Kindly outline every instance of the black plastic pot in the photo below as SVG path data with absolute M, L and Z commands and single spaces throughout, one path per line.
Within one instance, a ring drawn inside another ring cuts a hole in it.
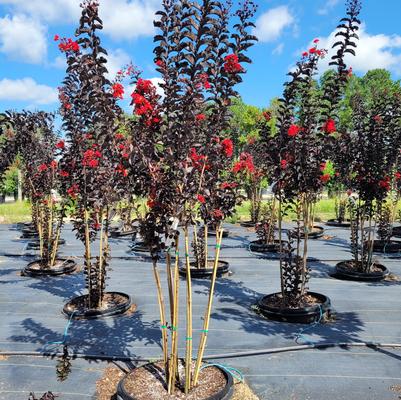
M 135 252 L 145 253 L 149 253 L 150 249 L 149 250 L 149 246 L 146 245 L 145 242 L 134 242 L 134 243 L 131 248 L 132 251 Z
M 106 309 L 91 309 L 77 310 L 74 304 L 79 303 L 88 298 L 88 295 L 79 296 L 74 298 L 64 305 L 63 309 L 63 313 L 69 318 L 73 313 L 73 318 L 80 319 L 92 319 L 115 316 L 125 313 L 129 309 L 131 305 L 131 297 L 125 293 L 117 292 L 106 292 L 105 294 L 122 296 L 125 300 L 123 303 L 115 305 Z
M 208 228 L 208 236 L 215 237 L 216 235 L 216 231 L 214 229 L 210 228 Z M 229 236 L 230 232 L 229 230 L 223 230 L 223 238 L 227 238 Z M 202 234 L 203 236 L 203 228 L 202 226 L 199 230 L 199 234 Z
M 309 292 L 308 294 L 320 300 L 320 304 L 313 305 L 296 309 L 288 308 L 276 308 L 269 305 L 269 300 L 278 293 L 268 295 L 259 300 L 258 307 L 261 314 L 268 318 L 276 321 L 294 323 L 310 324 L 319 320 L 321 314 L 326 315 L 330 311 L 331 305 L 330 299 L 325 295 L 313 292 Z
M 266 254 L 271 253 L 279 253 L 280 251 L 280 241 L 275 239 L 274 243 L 270 243 L 268 244 L 264 243 L 259 240 L 255 241 L 250 242 L 249 249 L 250 251 L 260 253 Z M 282 240 L 282 244 L 284 248 L 288 242 Z
M 313 231 L 308 234 L 308 239 L 318 239 L 324 236 L 324 228 L 320 226 L 315 225 L 314 227 L 313 225 Z M 290 233 L 292 237 L 296 237 L 297 233 L 296 229 L 294 229 L 290 231 Z M 304 239 L 305 237 L 305 235 L 301 226 L 301 238 Z
M 344 261 L 337 264 L 335 268 L 335 274 L 332 276 L 338 279 L 347 280 L 361 281 L 376 282 L 384 280 L 390 273 L 388 269 L 384 265 L 378 264 L 374 265 L 382 271 L 378 272 L 373 272 L 367 273 L 356 271 L 349 270 L 348 268 L 345 268 L 346 264 L 351 261 Z
M 401 226 L 396 226 L 392 228 L 392 236 L 396 237 L 401 238 Z
M 225 375 L 227 382 L 226 386 L 218 393 L 214 394 L 215 395 L 199 400 L 228 400 L 232 398 L 234 391 L 234 381 L 232 375 L 225 370 L 217 366 L 213 367 L 217 368 Z M 126 380 L 129 375 L 125 376 L 119 383 L 117 389 L 117 400 L 136 400 L 136 398 L 127 393 L 124 386 Z M 144 368 L 152 364 L 150 363 L 137 368 Z
M 77 266 L 76 262 L 70 259 L 61 259 L 57 258 L 56 261 L 62 261 L 63 263 L 59 268 L 43 269 L 45 268 L 39 269 L 33 268 L 34 265 L 38 264 L 39 260 L 30 263 L 22 270 L 22 274 L 25 276 L 37 277 L 50 276 L 56 276 L 73 273 L 76 270 Z
M 211 278 L 213 274 L 213 269 L 211 268 L 207 269 L 203 268 L 197 268 L 196 263 L 196 262 L 192 261 L 194 262 L 190 262 L 191 272 L 191 278 Z M 217 272 L 217 276 L 219 277 L 229 272 L 229 263 L 225 261 L 219 260 L 219 262 Z M 186 276 L 187 272 L 186 268 L 183 264 L 179 269 L 179 274 L 182 276 Z M 214 262 L 214 260 L 208 260 L 209 264 Z
M 109 236 L 112 238 L 123 238 L 127 237 L 131 238 L 136 236 L 136 231 L 133 230 L 129 231 L 122 231 L 118 229 L 114 229 L 116 230 L 112 230 L 109 232 Z
M 401 252 L 401 242 L 397 241 L 390 241 L 388 242 L 380 240 L 374 240 L 373 246 L 373 250 L 374 252 L 385 253 L 397 253 Z
M 328 226 L 335 227 L 349 228 L 351 226 L 351 222 L 349 220 L 345 220 L 341 222 L 335 219 L 331 219 L 326 222 L 327 227 Z
M 254 228 L 256 224 L 254 223 L 256 222 L 248 221 L 242 221 L 244 222 L 240 222 L 240 224 L 242 227 L 249 228 Z
M 35 229 L 31 228 L 24 228 L 20 231 L 22 231 L 21 239 L 30 239 L 39 237 L 39 235 L 37 231 Z
M 40 248 L 40 243 L 39 239 L 35 239 L 35 240 L 28 242 L 27 247 L 28 249 L 35 250 L 39 250 Z M 59 241 L 59 246 L 64 245 L 66 243 L 65 239 L 60 238 Z
M 16 227 L 18 230 L 27 229 L 34 229 L 34 224 L 31 222 L 18 222 L 20 223 L 16 223 Z

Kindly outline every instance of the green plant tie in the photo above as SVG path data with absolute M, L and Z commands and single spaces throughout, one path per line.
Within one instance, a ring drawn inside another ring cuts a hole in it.
M 189 257 L 189 254 L 187 253 L 185 253 L 185 257 Z
M 176 253 L 176 256 L 179 256 L 179 251 L 176 251 L 175 255 Z
M 216 249 L 221 249 L 221 245 L 219 244 L 217 244 L 216 247 Z
M 161 325 L 161 329 L 167 329 L 167 326 L 165 325 Z
M 202 333 L 208 333 L 209 330 L 201 330 Z
M 173 331 L 177 331 L 177 327 L 173 326 L 171 326 L 171 330 Z
M 192 337 L 186 337 L 186 338 L 187 341 L 191 341 L 192 339 Z

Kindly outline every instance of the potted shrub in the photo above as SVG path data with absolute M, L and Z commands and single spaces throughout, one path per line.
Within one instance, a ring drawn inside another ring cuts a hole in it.
M 349 149 L 352 175 L 351 188 L 357 195 L 350 197 L 351 231 L 351 252 L 354 259 L 339 263 L 336 267 L 336 276 L 340 278 L 362 280 L 382 280 L 388 274 L 388 270 L 382 265 L 373 259 L 373 251 L 388 252 L 398 252 L 401 248 L 399 244 L 390 240 L 392 233 L 392 208 L 388 201 L 390 192 L 394 183 L 399 177 L 397 170 L 397 158 L 400 150 L 401 118 L 401 92 L 396 86 L 391 91 L 387 86 L 374 85 L 369 92 L 363 91 L 356 91 L 351 99 L 353 128 L 349 135 L 350 145 Z M 375 240 L 378 232 L 380 239 Z
M 164 97 L 160 98 L 150 81 L 135 76 L 135 89 L 132 95 L 135 117 L 132 123 L 132 138 L 133 150 L 130 163 L 132 172 L 142 184 L 142 196 L 147 198 L 147 212 L 140 224 L 140 234 L 150 249 L 160 312 L 163 356 L 162 360 L 135 369 L 120 382 L 117 395 L 123 399 L 143 398 L 149 400 L 175 395 L 185 398 L 193 395 L 200 399 L 219 398 L 230 399 L 233 389 L 231 376 L 217 367 L 203 365 L 203 356 L 206 345 L 223 233 L 222 220 L 233 211 L 236 200 L 227 174 L 231 173 L 232 142 L 228 140 L 228 109 L 231 97 L 235 95 L 234 85 L 241 81 L 241 73 L 245 72 L 243 64 L 250 61 L 244 54 L 254 41 L 254 37 L 248 34 L 255 8 L 252 2 L 246 1 L 242 7 L 234 12 L 237 22 L 230 32 L 232 8 L 219 1 L 197 3 L 179 1 L 163 3 L 163 10 L 158 12 L 159 20 L 154 23 L 159 30 L 155 38 L 158 44 L 154 51 L 157 68 L 163 78 Z M 199 212 L 207 227 L 209 223 L 216 225 L 216 243 L 208 301 L 197 356 L 193 357 L 192 304 L 192 270 L 190 260 L 190 233 Z M 185 356 L 181 359 L 178 352 L 179 282 L 180 259 L 185 264 L 187 299 L 185 309 L 186 319 Z M 163 252 L 165 254 L 168 289 L 167 312 L 158 264 Z M 183 240 L 184 254 L 180 253 L 180 240 Z M 181 223 L 183 230 L 183 236 L 178 228 Z
M 334 45 L 335 53 L 330 64 L 337 67 L 337 73 L 332 75 L 330 84 L 325 85 L 325 93 L 321 96 L 316 96 L 316 84 L 313 78 L 318 66 L 319 60 L 326 55 L 326 51 L 318 48 L 318 40 L 314 40 L 314 46 L 304 53 L 295 70 L 289 73 L 291 80 L 285 84 L 284 95 L 282 99 L 277 123 L 278 133 L 267 142 L 270 151 L 267 156 L 275 179 L 275 194 L 278 200 L 278 215 L 279 241 L 283 240 L 282 220 L 290 210 L 296 214 L 296 229 L 289 232 L 289 242 L 287 246 L 280 245 L 280 261 L 281 292 L 265 296 L 259 302 L 260 311 L 269 318 L 284 321 L 310 323 L 327 313 L 330 307 L 330 300 L 322 294 L 309 292 L 308 241 L 312 231 L 314 206 L 318 195 L 330 179 L 330 175 L 324 173 L 331 149 L 335 147 L 336 117 L 335 113 L 336 105 L 341 97 L 349 72 L 344 62 L 344 54 L 349 53 L 354 54 L 355 41 L 359 23 L 360 2 L 356 0 L 347 2 L 347 17 L 342 20 L 337 33 L 338 41 Z M 270 137 L 266 133 L 262 137 Z
M 71 217 L 76 236 L 85 245 L 84 269 L 87 294 L 72 299 L 64 307 L 64 313 L 78 317 L 91 318 L 118 314 L 126 311 L 130 306 L 131 301 L 129 296 L 123 293 L 106 291 L 106 278 L 111 257 L 109 241 L 110 216 L 114 205 L 119 198 L 119 190 L 122 186 L 115 183 L 127 176 L 127 171 L 120 165 L 123 161 L 117 145 L 118 138 L 119 120 L 122 112 L 117 103 L 121 93 L 121 88 L 111 83 L 106 77 L 106 52 L 97 33 L 103 25 L 99 15 L 98 2 L 87 0 L 82 3 L 82 13 L 79 26 L 76 32 L 77 40 L 55 37 L 60 49 L 66 56 L 68 69 L 59 94 L 61 105 L 60 112 L 63 119 L 63 128 L 66 134 L 67 144 L 63 150 L 60 165 L 61 172 L 65 178 L 62 183 L 62 192 L 69 200 L 72 210 Z

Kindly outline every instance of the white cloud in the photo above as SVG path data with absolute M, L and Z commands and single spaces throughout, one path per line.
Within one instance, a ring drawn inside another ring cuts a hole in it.
M 153 22 L 156 10 L 161 6 L 161 0 L 102 0 L 100 3 L 100 16 L 103 20 L 104 24 L 104 33 L 115 39 L 125 39 L 129 40 L 144 36 L 151 35 L 154 33 Z M 0 0 L 0 4 L 9 5 L 13 11 L 26 14 L 38 20 L 45 22 L 49 24 L 78 22 L 81 12 L 80 4 L 82 0 Z
M 279 38 L 285 28 L 289 27 L 295 24 L 295 19 L 287 6 L 280 6 L 269 10 L 260 16 L 256 21 L 256 27 L 252 33 L 258 37 L 260 41 L 265 42 L 269 42 L 274 41 Z
M 369 70 L 379 68 L 384 68 L 396 73 L 401 74 L 401 36 L 397 35 L 387 35 L 383 34 L 371 35 L 366 30 L 366 25 L 362 24 L 359 33 L 360 40 L 357 43 L 356 56 L 346 55 L 346 63 L 353 68 L 354 71 L 365 73 Z M 320 47 L 331 49 L 332 45 L 339 39 L 335 37 L 336 30 L 326 38 L 321 38 Z M 329 69 L 328 65 L 329 59 L 334 50 L 330 50 L 327 58 L 322 62 L 321 69 L 323 71 Z
M 55 58 L 55 59 L 50 65 L 53 67 L 60 69 L 66 69 L 67 65 L 66 61 L 66 57 L 60 55 Z
M 114 79 L 118 71 L 131 62 L 131 58 L 130 57 L 124 50 L 120 49 L 115 49 L 117 50 L 108 51 L 107 61 L 108 77 L 110 79 Z
M 18 61 L 38 64 L 45 60 L 47 53 L 47 49 L 46 28 L 40 23 L 24 15 L 15 15 L 11 17 L 6 16 L 0 19 L 0 52 L 6 53 L 9 57 Z
M 272 54 L 275 55 L 281 55 L 283 53 L 284 47 L 284 43 L 280 43 L 278 46 L 273 49 Z
M 318 14 L 322 15 L 326 15 L 338 4 L 340 0 L 328 0 L 323 7 L 318 10 Z
M 0 80 L 0 100 L 9 101 L 20 101 L 28 104 L 41 105 L 46 105 L 56 103 L 58 100 L 58 94 L 56 89 L 46 85 L 39 84 L 31 78 L 27 78 L 17 79 L 18 80 L 4 79 Z

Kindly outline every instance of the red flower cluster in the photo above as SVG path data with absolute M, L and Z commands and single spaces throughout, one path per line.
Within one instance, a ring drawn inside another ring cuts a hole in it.
M 131 105 L 135 105 L 135 114 L 145 118 L 145 124 L 149 127 L 160 122 L 161 120 L 159 113 L 155 109 L 157 102 L 157 96 L 156 89 L 150 80 L 145 80 L 140 78 L 138 79 L 135 91 L 131 94 L 132 100 Z
M 56 148 L 59 149 L 64 149 L 65 147 L 65 142 L 64 140 L 60 140 L 56 145 Z
M 237 183 L 233 182 L 234 183 L 223 182 L 221 185 L 221 189 L 224 190 L 228 189 L 232 189 L 238 186 Z
M 112 92 L 112 94 L 114 98 L 123 99 L 124 92 L 124 88 L 122 84 L 120 83 L 116 83 L 112 85 L 113 94 Z
M 335 132 L 336 132 L 336 125 L 334 120 L 330 118 L 330 119 L 327 120 L 323 127 L 324 132 L 329 133 L 327 134 L 331 134 Z
M 99 160 L 102 156 L 103 155 L 99 152 L 101 151 L 89 149 L 84 153 L 84 157 L 82 163 L 83 166 L 86 166 L 91 168 L 95 168 L 99 166 Z
M 217 209 L 213 210 L 213 217 L 217 219 L 223 219 L 224 215 L 222 211 L 220 209 Z
M 203 169 L 204 164 L 206 160 L 206 157 L 203 155 L 198 154 L 196 149 L 195 148 L 191 148 L 190 150 L 189 157 L 193 166 L 198 169 L 201 170 Z
M 320 166 L 320 171 L 322 171 L 322 172 L 326 169 L 327 163 L 326 162 L 322 162 Z
M 387 191 L 389 191 L 391 188 L 391 180 L 389 176 L 386 176 L 386 177 L 378 182 L 379 187 L 385 189 Z
M 59 47 L 60 51 L 65 52 L 79 52 L 80 48 L 79 44 L 75 41 L 74 41 L 70 38 L 63 38 L 60 43 L 58 47 Z M 59 36 L 57 34 L 54 39 L 57 41 L 59 40 Z
M 195 117 L 196 121 L 202 121 L 206 120 L 206 118 L 205 114 L 201 113 L 199 115 L 198 113 Z
M 232 140 L 228 138 L 226 138 L 221 142 L 221 146 L 222 144 L 224 154 L 228 157 L 232 157 L 234 149 L 234 146 Z
M 125 177 L 129 176 L 128 175 L 128 170 L 124 168 L 125 167 L 121 164 L 119 164 L 116 169 L 116 172 L 120 174 Z
M 238 56 L 234 54 L 230 54 L 225 57 L 225 60 L 224 69 L 227 73 L 231 73 L 232 74 L 241 72 L 243 70 L 241 65 L 240 65 L 238 61 L 239 61 Z
M 58 164 L 56 160 L 53 160 L 52 162 L 51 160 L 50 167 L 54 170 L 57 168 Z
M 60 171 L 59 175 L 62 177 L 69 177 L 70 174 L 66 171 L 62 170 L 63 171 Z
M 207 90 L 211 88 L 211 84 L 210 84 L 208 75 L 205 73 L 199 75 L 200 84 L 198 88 L 202 87 Z
M 115 135 L 115 139 L 117 140 L 121 140 L 125 139 L 124 135 L 120 133 L 116 133 Z
M 77 184 L 73 184 L 67 191 L 67 193 L 72 199 L 76 199 L 78 194 L 79 188 Z
M 48 168 L 46 164 L 44 163 L 42 164 L 38 167 L 38 171 L 41 172 L 47 171 Z
M 165 68 L 165 63 L 160 59 L 159 59 L 155 61 L 155 64 L 160 68 Z
M 286 169 L 288 165 L 288 161 L 284 159 L 280 162 L 281 169 Z
M 71 109 L 71 105 L 69 102 L 69 98 L 65 93 L 64 89 L 60 87 L 58 88 L 59 92 L 59 97 L 58 95 L 61 105 L 65 108 L 63 109 L 69 110 Z
M 253 173 L 255 172 L 255 168 L 252 155 L 248 153 L 244 152 L 240 154 L 240 160 L 234 164 L 233 171 L 235 173 L 244 172 L 244 171 L 248 173 Z
M 383 121 L 382 117 L 380 115 L 376 115 L 374 118 L 374 119 L 377 124 L 381 124 Z
M 331 179 L 331 175 L 329 174 L 325 174 L 320 177 L 321 182 L 326 183 Z
M 400 180 L 401 178 L 401 173 L 397 171 L 394 175 L 394 177 L 396 180 Z
M 298 135 L 298 134 L 301 130 L 301 128 L 297 125 L 293 124 L 289 127 L 288 131 L 288 135 L 292 137 L 294 137 Z
M 206 202 L 206 200 L 204 196 L 200 194 L 197 195 L 197 199 L 201 204 L 205 204 Z

